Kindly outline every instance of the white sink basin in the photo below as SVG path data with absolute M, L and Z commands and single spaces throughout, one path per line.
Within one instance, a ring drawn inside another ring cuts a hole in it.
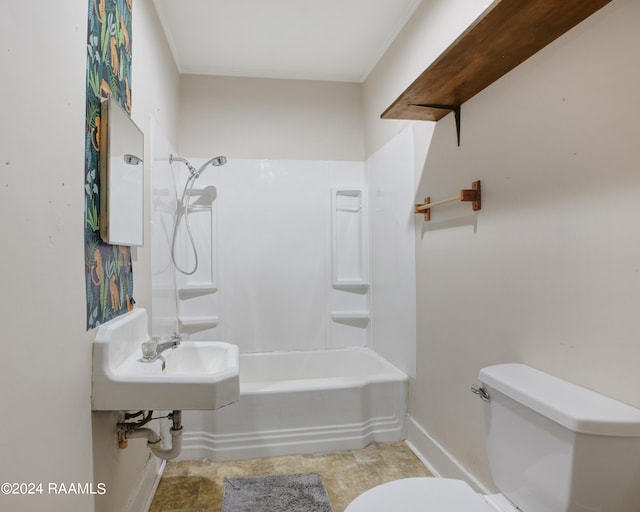
M 177 348 L 164 351 L 162 357 L 152 362 L 141 362 L 141 344 L 149 339 L 147 331 L 147 315 L 145 309 L 136 309 L 98 328 L 93 349 L 93 375 L 92 410 L 213 410 L 237 401 L 239 397 L 239 351 L 237 346 L 225 342 L 183 341 Z

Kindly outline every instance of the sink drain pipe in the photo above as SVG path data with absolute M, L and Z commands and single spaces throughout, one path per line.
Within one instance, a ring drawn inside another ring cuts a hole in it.
M 119 434 L 118 436 L 120 448 L 125 448 L 129 439 L 142 438 L 147 439 L 147 446 L 153 454 L 159 458 L 166 460 L 170 460 L 175 458 L 180 454 L 182 443 L 182 437 L 181 410 L 175 410 L 166 417 L 172 419 L 172 427 L 170 428 L 171 444 L 170 448 L 162 448 L 163 437 L 154 430 L 150 428 L 138 426 L 147 422 L 137 423 L 119 423 Z

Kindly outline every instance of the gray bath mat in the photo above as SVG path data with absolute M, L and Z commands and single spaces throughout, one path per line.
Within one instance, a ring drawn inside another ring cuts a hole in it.
M 328 497 L 320 475 L 316 473 L 281 475 L 262 477 L 230 478 L 225 479 L 222 512 L 332 512 Z

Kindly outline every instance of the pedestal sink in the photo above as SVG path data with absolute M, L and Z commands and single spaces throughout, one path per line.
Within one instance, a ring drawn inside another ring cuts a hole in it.
M 237 401 L 239 397 L 239 351 L 237 346 L 219 341 L 183 341 L 177 348 L 166 350 L 161 357 L 152 362 L 142 361 L 141 343 L 150 340 L 147 329 L 148 317 L 145 309 L 138 308 L 99 327 L 96 336 L 93 348 L 92 410 L 213 410 Z

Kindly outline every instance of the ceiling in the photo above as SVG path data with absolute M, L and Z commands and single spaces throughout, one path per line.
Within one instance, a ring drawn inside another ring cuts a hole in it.
M 153 0 L 174 58 L 181 73 L 356 82 L 363 81 L 416 9 L 422 0 Z

